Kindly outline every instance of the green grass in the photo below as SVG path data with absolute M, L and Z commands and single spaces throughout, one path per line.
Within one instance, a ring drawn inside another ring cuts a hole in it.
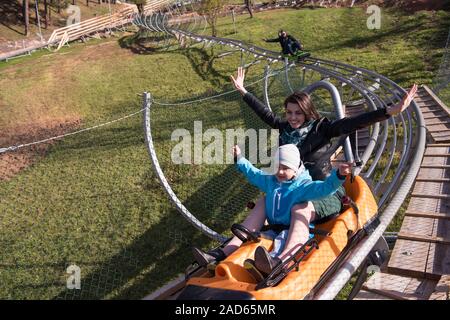
M 141 298 L 182 272 L 191 261 L 190 246 L 195 244 L 206 248 L 214 244 L 179 216 L 160 187 L 151 167 L 144 143 L 140 116 L 136 116 L 103 128 L 67 138 L 52 145 L 45 156 L 9 181 L 0 182 L 0 241 L 2 245 L 0 275 L 2 282 L 0 297 L 17 299 L 88 298 Z M 153 48 L 139 55 L 119 46 L 116 40 L 95 40 L 86 45 L 76 44 L 53 55 L 41 52 L 0 65 L 0 97 L 1 115 L 0 126 L 11 130 L 19 125 L 44 124 L 66 119 L 81 119 L 81 127 L 87 127 L 140 109 L 140 98 L 137 94 L 149 90 L 158 101 L 188 100 L 194 96 L 219 92 L 229 83 L 228 75 L 234 72 L 239 63 L 239 56 L 216 58 L 219 48 L 202 50 L 200 46 L 190 50 Z M 365 28 L 366 14 L 360 9 L 283 10 L 260 13 L 250 20 L 246 14 L 237 18 L 238 34 L 234 34 L 230 18 L 221 19 L 220 35 L 243 40 L 277 50 L 277 45 L 263 43 L 261 38 L 274 35 L 280 27 L 299 37 L 314 56 L 338 60 L 377 71 L 406 87 L 414 82 L 430 83 L 438 66 L 449 25 L 449 13 L 418 13 L 412 17 L 386 10 L 381 31 L 371 31 Z M 245 216 L 244 202 L 257 196 L 257 190 L 245 188 L 231 166 L 175 166 L 170 164 L 171 133 L 174 128 L 191 128 L 193 119 L 202 119 L 205 127 L 227 128 L 259 126 L 238 96 L 232 95 L 200 104 L 177 107 L 155 106 L 152 114 L 156 146 L 161 163 L 169 180 L 180 199 L 208 225 L 222 232 Z M 81 267 L 82 291 L 65 290 L 66 266 L 76 264 Z M 280 80 L 273 83 L 274 102 L 285 96 Z M 262 73 L 262 65 L 250 67 L 250 78 Z
M 447 84 L 447 87 L 446 87 L 439 91 L 438 95 L 442 102 L 448 107 L 450 106 L 450 84 Z

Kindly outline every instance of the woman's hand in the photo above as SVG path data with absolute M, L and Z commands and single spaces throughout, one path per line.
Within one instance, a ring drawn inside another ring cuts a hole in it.
M 396 115 L 401 112 L 403 111 L 409 106 L 413 99 L 418 89 L 417 84 L 414 84 L 413 86 L 407 94 L 403 97 L 402 101 L 395 105 L 387 108 L 387 113 L 392 116 Z
M 341 163 L 339 166 L 339 174 L 342 176 L 346 176 L 350 174 L 351 174 L 352 170 L 352 163 Z
M 246 95 L 244 94 L 247 93 L 247 91 L 244 86 L 245 72 L 245 70 L 241 67 L 239 67 L 236 79 L 231 75 L 230 77 L 236 90 L 240 92 L 242 95 Z
M 238 145 L 234 145 L 236 146 L 233 146 L 232 150 L 234 158 L 239 158 L 241 154 L 241 150 L 239 146 Z

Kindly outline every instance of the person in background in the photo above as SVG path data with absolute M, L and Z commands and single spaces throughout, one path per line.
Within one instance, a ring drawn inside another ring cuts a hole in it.
M 292 56 L 296 54 L 298 50 L 303 50 L 303 47 L 299 41 L 292 36 L 287 34 L 287 32 L 283 30 L 280 30 L 278 34 L 278 38 L 270 39 L 262 39 L 266 42 L 279 42 L 281 46 L 283 55 L 292 55 Z

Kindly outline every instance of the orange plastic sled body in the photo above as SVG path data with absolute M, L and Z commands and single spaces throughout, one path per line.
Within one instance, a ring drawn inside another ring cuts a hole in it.
M 236 296 L 230 295 L 231 299 L 238 298 L 244 295 L 244 299 L 280 300 L 294 300 L 303 299 L 313 288 L 318 282 L 322 275 L 338 257 L 348 243 L 349 236 L 357 231 L 376 215 L 378 209 L 377 204 L 370 189 L 362 178 L 356 177 L 352 184 L 348 178 L 344 185 L 347 194 L 357 205 L 359 212 L 358 217 L 352 208 L 348 208 L 338 217 L 330 221 L 316 226 L 317 229 L 329 231 L 331 235 L 327 237 L 315 235 L 320 248 L 312 251 L 299 265 L 298 272 L 294 269 L 276 286 L 255 290 L 256 282 L 242 265 L 247 258 L 253 259 L 256 246 L 263 245 L 270 251 L 273 241 L 262 238 L 259 243 L 249 242 L 244 244 L 230 256 L 218 264 L 213 275 L 189 278 L 185 287 L 200 287 L 204 290 L 208 289 L 212 291 L 228 292 L 237 292 Z M 212 300 L 219 297 L 216 294 L 211 296 Z

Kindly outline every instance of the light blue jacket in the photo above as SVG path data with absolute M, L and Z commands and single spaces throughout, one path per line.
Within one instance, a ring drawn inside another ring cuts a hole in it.
M 322 198 L 334 193 L 342 185 L 345 180 L 338 177 L 335 169 L 325 181 L 313 181 L 308 171 L 305 170 L 292 180 L 283 182 L 279 182 L 275 175 L 269 175 L 253 166 L 247 159 L 241 156 L 236 163 L 238 169 L 246 176 L 250 183 L 266 193 L 265 206 L 265 212 L 267 220 L 271 224 L 279 224 L 290 225 L 291 208 L 296 204 Z

